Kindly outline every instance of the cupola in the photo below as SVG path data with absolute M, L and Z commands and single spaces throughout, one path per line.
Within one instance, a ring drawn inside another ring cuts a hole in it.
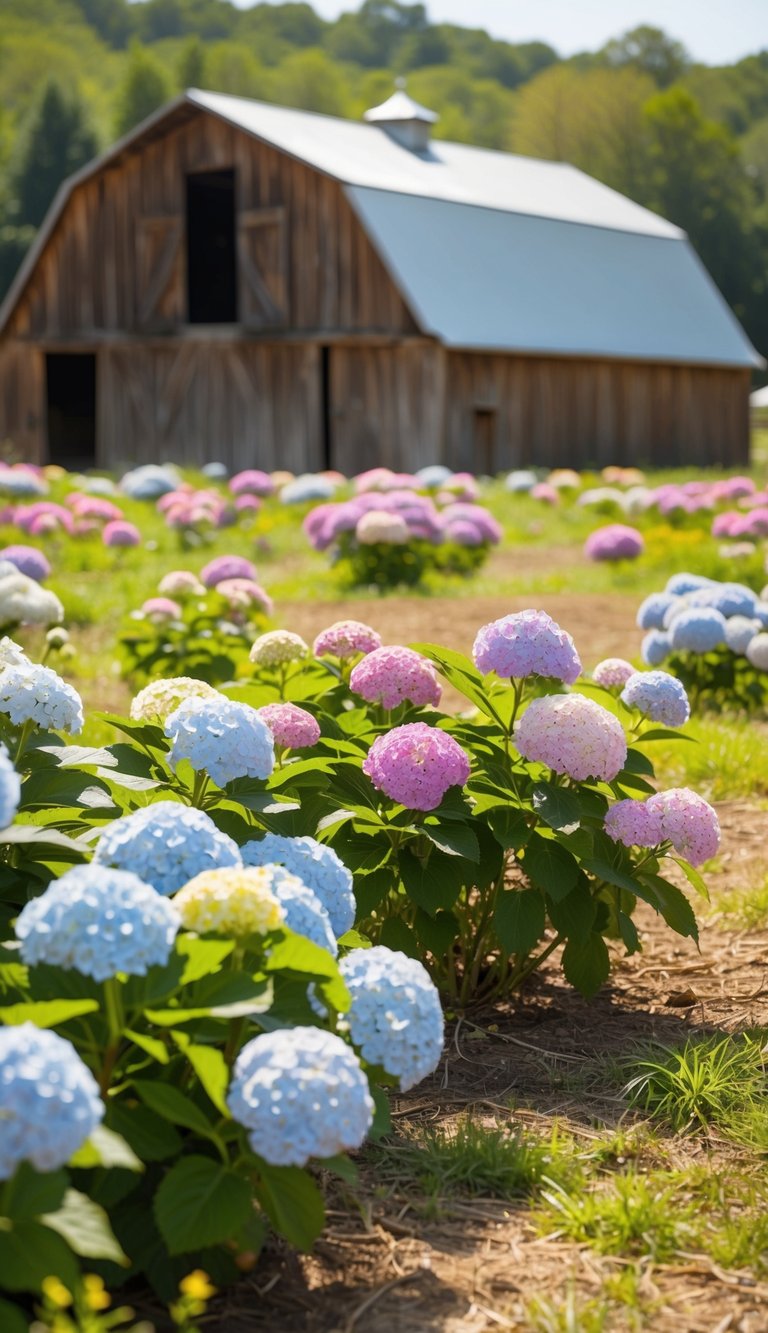
M 396 142 L 406 149 L 416 153 L 427 151 L 429 147 L 431 128 L 439 118 L 437 114 L 416 102 L 405 90 L 405 79 L 397 79 L 396 90 L 383 104 L 365 111 L 363 119 L 367 122 L 378 126 Z

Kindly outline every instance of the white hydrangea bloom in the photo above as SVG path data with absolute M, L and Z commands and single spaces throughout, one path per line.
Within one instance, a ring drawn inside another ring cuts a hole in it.
M 82 730 L 84 720 L 82 700 L 76 690 L 50 668 L 36 664 L 6 665 L 0 672 L 0 712 L 7 714 L 14 725 L 23 725 L 27 720 L 46 730 L 62 731 L 74 734 Z

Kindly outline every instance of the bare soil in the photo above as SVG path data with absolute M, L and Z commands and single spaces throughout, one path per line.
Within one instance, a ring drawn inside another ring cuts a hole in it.
M 446 1124 L 467 1112 L 490 1123 L 516 1123 L 547 1136 L 555 1120 L 588 1146 L 603 1130 L 634 1120 L 614 1084 L 601 1073 L 600 1059 L 623 1058 L 652 1041 L 678 1046 L 692 1033 L 731 1032 L 768 1025 L 768 931 L 727 930 L 716 901 L 725 888 L 746 887 L 766 869 L 765 824 L 747 802 L 729 802 L 719 806 L 724 846 L 712 883 L 713 905 L 696 904 L 702 918 L 700 947 L 671 933 L 646 907 L 638 915 L 644 951 L 628 959 L 617 948 L 612 981 L 588 1003 L 563 983 L 555 956 L 520 997 L 490 1009 L 471 1011 L 450 1024 L 443 1059 L 432 1081 L 392 1101 L 395 1132 L 401 1135 L 424 1122 Z M 327 1228 L 311 1256 L 299 1256 L 280 1246 L 271 1247 L 239 1287 L 214 1301 L 210 1314 L 213 1333 L 267 1330 L 287 1333 L 424 1333 L 490 1333 L 531 1328 L 528 1306 L 536 1295 L 558 1305 L 571 1297 L 578 1307 L 599 1297 L 605 1277 L 620 1274 L 629 1260 L 605 1256 L 556 1236 L 541 1238 L 531 1224 L 529 1209 L 486 1199 L 452 1202 L 436 1222 L 425 1215 L 422 1199 L 383 1184 L 363 1159 L 359 1189 L 332 1192 Z M 640 1292 L 647 1313 L 631 1324 L 620 1311 L 606 1329 L 652 1328 L 657 1333 L 763 1333 L 768 1327 L 768 1285 L 746 1272 L 727 1271 L 698 1253 L 664 1265 L 642 1258 Z M 741 1152 L 712 1133 L 709 1137 L 676 1135 L 663 1138 L 658 1158 L 638 1165 L 673 1167 L 739 1166 Z M 582 1326 L 577 1318 L 566 1326 L 578 1333 Z

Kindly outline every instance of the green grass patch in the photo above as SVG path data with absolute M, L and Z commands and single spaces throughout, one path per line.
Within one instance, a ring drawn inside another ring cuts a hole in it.
M 709 800 L 721 800 L 747 798 L 768 798 L 768 745 L 760 742 L 766 730 L 765 726 L 741 718 L 717 719 L 705 716 L 692 718 L 685 728 L 685 734 L 699 744 L 693 744 L 685 740 L 654 743 L 652 755 L 660 787 L 692 786 Z
M 679 1050 L 662 1048 L 657 1055 L 638 1060 L 625 1089 L 631 1105 L 647 1114 L 664 1122 L 677 1132 L 714 1125 L 727 1129 L 729 1120 L 736 1114 L 748 1111 L 765 1095 L 766 1081 L 762 1041 L 747 1035 L 740 1037 L 692 1038 Z
M 768 875 L 764 875 L 761 882 L 753 887 L 729 891 L 717 896 L 717 910 L 729 919 L 728 925 L 733 924 L 752 930 L 765 927 L 768 923 Z

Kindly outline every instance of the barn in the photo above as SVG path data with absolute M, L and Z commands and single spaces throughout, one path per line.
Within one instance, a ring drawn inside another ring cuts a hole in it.
M 27 460 L 108 468 L 166 458 L 194 466 L 215 457 L 233 467 L 360 470 L 378 462 L 409 469 L 434 461 L 487 473 L 519 465 L 736 464 L 748 459 L 750 371 L 760 359 L 681 230 L 571 167 L 431 139 L 434 115 L 400 90 L 357 123 L 193 89 L 166 106 L 63 185 L 0 310 L 0 432 Z

